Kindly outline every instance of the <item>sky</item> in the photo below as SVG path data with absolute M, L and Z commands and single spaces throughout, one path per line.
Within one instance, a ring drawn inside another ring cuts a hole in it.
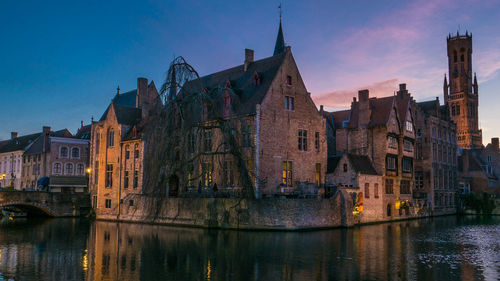
M 279 23 L 279 1 L 224 1 L 220 0 L 202 1 L 183 0 L 179 1 L 152 0 L 130 1 L 23 1 L 5 0 L 0 3 L 0 139 L 9 139 L 11 131 L 27 134 L 41 131 L 42 126 L 47 125 L 55 130 L 67 128 L 74 134 L 82 119 L 87 125 L 93 117 L 99 119 L 120 86 L 121 92 L 136 89 L 137 77 L 146 77 L 160 87 L 163 82 L 170 63 L 175 56 L 183 56 L 202 76 L 241 64 L 244 60 L 244 48 L 254 49 L 256 59 L 272 56 Z M 500 0 L 447 0 L 307 1 L 282 1 L 285 44 L 290 45 L 303 79 L 317 106 L 324 105 L 330 110 L 346 109 L 359 89 L 370 89 L 370 96 L 391 96 L 403 82 L 417 101 L 431 100 L 438 96 L 442 102 L 443 77 L 447 70 L 446 36 L 459 30 L 463 34 L 467 30 L 473 34 L 473 71 L 477 73 L 479 84 L 479 116 L 485 145 L 493 136 L 500 136 L 496 107 L 500 105 Z

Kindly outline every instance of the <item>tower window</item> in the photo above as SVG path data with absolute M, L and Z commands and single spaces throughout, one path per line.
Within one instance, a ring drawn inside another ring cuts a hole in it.
M 461 62 L 464 62 L 464 55 L 462 52 L 461 57 Z
M 457 52 L 458 51 L 454 50 L 454 61 L 456 64 L 457 60 Z
M 292 85 L 292 77 L 291 76 L 287 76 L 286 83 L 286 85 Z

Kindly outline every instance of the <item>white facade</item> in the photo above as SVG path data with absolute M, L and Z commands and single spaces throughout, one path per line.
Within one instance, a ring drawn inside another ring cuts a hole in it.
M 24 152 L 23 150 L 14 151 L 10 152 L 0 153 L 0 187 L 4 187 L 13 186 L 17 190 L 21 190 L 22 162 L 22 156 Z

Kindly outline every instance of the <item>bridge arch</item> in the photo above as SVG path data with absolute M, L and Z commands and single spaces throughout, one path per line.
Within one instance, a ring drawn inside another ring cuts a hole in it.
M 28 213 L 35 214 L 43 214 L 47 216 L 53 217 L 57 217 L 57 214 L 47 206 L 43 204 L 32 202 L 28 202 L 15 201 L 11 202 L 4 202 L 0 203 L 0 209 L 4 208 L 5 207 L 16 207 Z

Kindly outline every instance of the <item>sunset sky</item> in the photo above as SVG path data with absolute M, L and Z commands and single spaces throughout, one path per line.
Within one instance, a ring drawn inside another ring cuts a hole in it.
M 160 88 L 170 61 L 180 54 L 203 75 L 244 63 L 244 48 L 255 49 L 256 60 L 272 55 L 279 22 L 278 1 L 190 1 L 0 1 L 0 30 L 2 37 L 0 48 L 0 139 L 8 139 L 12 130 L 24 134 L 39 132 L 44 124 L 56 129 L 68 128 L 74 134 L 82 119 L 88 124 L 92 115 L 97 120 L 106 108 L 119 85 L 123 92 L 135 89 L 137 76 L 152 79 Z M 470 31 L 473 35 L 473 71 L 477 73 L 479 84 L 479 116 L 485 145 L 494 136 L 500 136 L 499 118 L 496 111 L 500 105 L 500 1 L 483 0 L 379 1 L 283 1 L 283 25 L 286 44 L 290 45 L 302 76 L 317 105 L 322 104 L 333 110 L 346 108 L 359 89 L 368 88 L 371 95 L 382 96 L 392 95 L 400 83 L 405 83 L 416 100 L 442 99 L 443 76 L 447 71 L 446 36 L 450 33 Z

